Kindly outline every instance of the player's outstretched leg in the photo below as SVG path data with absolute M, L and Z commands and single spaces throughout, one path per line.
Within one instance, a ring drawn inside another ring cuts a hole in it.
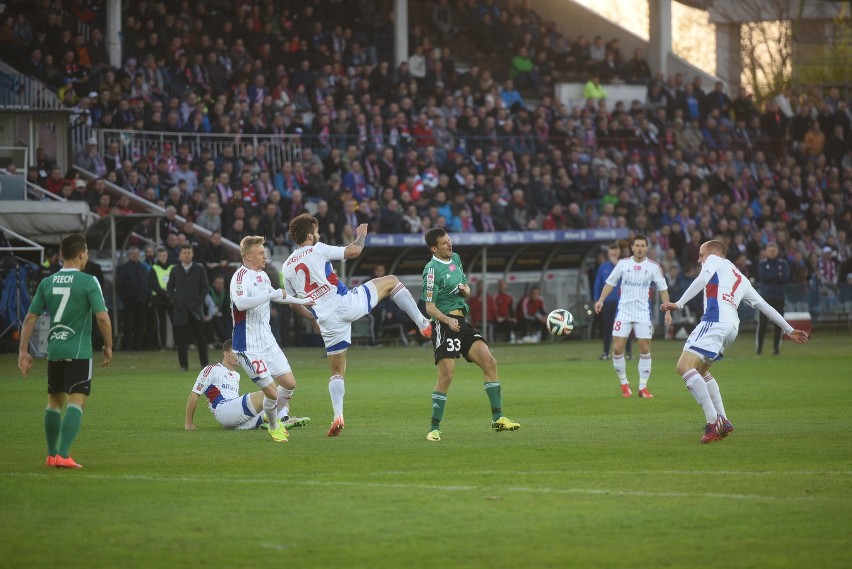
M 432 330 L 431 325 L 428 319 L 424 317 L 418 308 L 416 302 L 411 294 L 405 286 L 397 279 L 397 283 L 390 292 L 390 296 L 397 306 L 404 311 L 414 322 L 423 337 L 427 338 L 431 337 Z

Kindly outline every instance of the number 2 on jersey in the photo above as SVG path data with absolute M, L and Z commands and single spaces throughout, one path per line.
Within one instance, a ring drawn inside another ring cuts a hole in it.
M 295 268 L 295 272 L 303 271 L 305 275 L 305 285 L 304 290 L 305 294 L 309 294 L 313 291 L 319 287 L 319 285 L 311 281 L 310 271 L 307 266 L 303 263 L 299 263 Z

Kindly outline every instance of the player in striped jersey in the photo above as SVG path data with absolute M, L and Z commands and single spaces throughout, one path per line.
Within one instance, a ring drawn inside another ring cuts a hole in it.
M 227 429 L 245 430 L 257 428 L 263 424 L 264 417 L 263 408 L 264 392 L 257 391 L 239 396 L 240 375 L 237 369 L 239 365 L 237 354 L 232 350 L 232 340 L 226 340 L 223 344 L 223 358 L 221 363 L 207 366 L 200 372 L 188 397 L 185 414 L 185 430 L 196 430 L 193 420 L 199 397 L 205 395 L 209 409 L 221 426 Z M 284 413 L 282 397 L 278 407 L 279 418 Z
M 618 262 L 608 278 L 595 305 L 595 313 L 600 313 L 603 308 L 605 299 L 620 282 L 621 292 L 613 328 L 612 357 L 613 366 L 620 381 L 623 397 L 628 397 L 632 395 L 626 373 L 626 366 L 624 356 L 625 346 L 632 330 L 635 334 L 640 352 L 638 367 L 639 375 L 639 397 L 644 398 L 654 397 L 647 389 L 647 383 L 650 377 L 652 364 L 650 346 L 653 330 L 649 300 L 651 283 L 655 285 L 663 303 L 669 303 L 668 286 L 660 266 L 655 262 L 647 258 L 647 238 L 643 235 L 634 235 L 631 248 L 633 255 Z M 665 323 L 668 327 L 671 323 L 671 315 L 666 312 Z
M 395 275 L 379 277 L 350 290 L 339 280 L 332 267 L 331 262 L 357 258 L 363 250 L 368 228 L 367 224 L 360 224 L 356 230 L 356 239 L 346 247 L 335 247 L 319 242 L 318 220 L 306 213 L 292 219 L 289 226 L 291 239 L 299 246 L 283 264 L 282 271 L 287 294 L 310 298 L 316 302 L 314 308 L 315 316 L 308 311 L 297 307 L 296 311 L 318 324 L 324 341 L 331 370 L 329 389 L 333 407 L 334 417 L 328 436 L 338 436 L 343 428 L 344 375 L 346 366 L 346 352 L 351 343 L 351 323 L 366 315 L 383 299 L 389 296 L 413 321 L 424 337 L 431 337 L 431 328 L 427 319 L 421 314 L 413 297 Z
M 266 264 L 265 238 L 261 236 L 248 236 L 241 239 L 240 248 L 243 264 L 232 276 L 230 287 L 233 321 L 233 347 L 240 364 L 252 380 L 264 392 L 263 409 L 269 422 L 269 433 L 276 442 L 287 442 L 287 430 L 279 423 L 277 410 L 280 405 L 289 413 L 289 402 L 297 384 L 289 362 L 273 336 L 269 325 L 270 311 L 270 301 L 295 305 L 314 304 L 310 299 L 298 299 L 287 295 L 283 289 L 274 289 L 267 274 L 263 270 Z M 302 418 L 304 424 L 310 419 Z
M 710 365 L 723 357 L 724 350 L 736 339 L 739 323 L 738 308 L 742 300 L 764 314 L 783 330 L 784 334 L 796 343 L 805 344 L 808 340 L 807 333 L 793 328 L 783 317 L 758 294 L 749 282 L 726 257 L 726 246 L 719 240 L 710 240 L 700 246 L 698 261 L 702 266 L 701 271 L 679 300 L 662 304 L 660 309 L 667 312 L 681 308 L 703 289 L 704 293 L 704 315 L 685 343 L 677 368 L 687 387 L 705 413 L 705 433 L 700 442 L 707 443 L 726 437 L 734 428 L 726 415 L 718 384 L 710 371 Z

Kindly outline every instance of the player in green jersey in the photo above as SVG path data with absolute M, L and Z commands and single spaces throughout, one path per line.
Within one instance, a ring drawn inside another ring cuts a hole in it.
M 501 388 L 497 372 L 497 363 L 482 335 L 464 319 L 469 307 L 466 301 L 471 292 L 458 254 L 453 253 L 451 239 L 443 228 L 432 228 L 427 233 L 424 240 L 434 256 L 423 270 L 423 288 L 422 299 L 425 303 L 427 313 L 433 320 L 432 340 L 438 375 L 437 383 L 432 395 L 432 419 L 427 441 L 441 441 L 440 423 L 444 412 L 447 393 L 454 375 L 455 360 L 461 356 L 479 366 L 484 374 L 484 387 L 489 399 L 492 413 L 492 428 L 496 431 L 516 431 L 520 425 L 503 416 Z
M 104 341 L 102 367 L 108 367 L 112 358 L 112 330 L 100 285 L 95 278 L 82 271 L 89 259 L 85 236 L 78 234 L 71 234 L 63 239 L 61 249 L 64 265 L 60 271 L 42 280 L 30 306 L 21 331 L 18 365 L 25 379 L 34 361 L 28 351 L 29 342 L 37 319 L 46 309 L 51 315 L 48 344 L 48 402 L 44 418 L 48 453 L 46 465 L 68 468 L 82 468 L 69 456 L 70 448 L 81 426 L 83 408 L 90 391 L 92 372 L 92 352 L 91 337 L 93 312 Z M 66 406 L 65 416 L 60 415 Z

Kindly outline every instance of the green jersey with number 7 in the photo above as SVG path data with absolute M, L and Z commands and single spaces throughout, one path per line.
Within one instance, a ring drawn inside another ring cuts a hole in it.
M 43 279 L 39 285 L 28 312 L 39 315 L 48 309 L 51 318 L 48 342 L 48 360 L 81 359 L 92 359 L 91 335 L 92 331 L 92 315 L 106 310 L 103 294 L 98 281 L 92 276 L 75 269 L 62 269 L 56 273 Z

